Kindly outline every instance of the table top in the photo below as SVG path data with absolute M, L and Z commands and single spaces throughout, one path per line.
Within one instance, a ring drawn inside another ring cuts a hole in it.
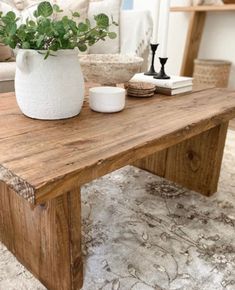
M 28 118 L 21 113 L 18 107 L 13 93 L 0 94 L 0 181 L 7 183 L 13 190 L 33 204 L 38 204 L 46 201 L 73 188 L 128 164 L 155 152 L 169 147 L 235 117 L 235 91 L 219 89 L 207 89 L 173 97 L 157 95 L 151 98 L 127 98 L 126 109 L 120 113 L 110 114 L 103 114 L 92 112 L 86 101 L 82 111 L 79 116 L 67 120 L 55 121 L 41 121 Z

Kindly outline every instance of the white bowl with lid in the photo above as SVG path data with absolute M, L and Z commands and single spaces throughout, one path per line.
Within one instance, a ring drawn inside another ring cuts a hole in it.
M 89 89 L 89 102 L 90 108 L 94 111 L 104 113 L 113 113 L 122 111 L 125 108 L 126 91 L 125 89 L 118 87 L 102 86 L 100 87 L 96 87 Z

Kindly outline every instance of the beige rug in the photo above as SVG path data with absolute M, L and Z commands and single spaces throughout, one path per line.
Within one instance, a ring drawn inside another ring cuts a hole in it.
M 235 131 L 229 131 L 218 193 L 210 198 L 205 198 L 198 194 L 186 190 L 148 173 L 133 167 L 126 167 L 85 186 L 82 191 L 83 207 L 84 265 L 85 278 L 83 290 L 206 290 L 235 290 Z M 0 290 L 46 290 L 23 266 L 21 266 L 15 259 L 0 243 Z

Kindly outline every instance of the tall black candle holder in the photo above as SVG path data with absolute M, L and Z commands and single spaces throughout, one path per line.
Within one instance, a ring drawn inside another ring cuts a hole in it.
M 144 73 L 144 75 L 150 76 L 154 76 L 158 74 L 156 73 L 154 65 L 155 57 L 156 52 L 159 45 L 160 44 L 150 44 L 151 49 L 152 53 L 152 58 L 151 65 L 149 71 Z
M 169 77 L 165 72 L 165 65 L 168 59 L 169 58 L 163 58 L 159 57 L 160 62 L 161 66 L 161 68 L 160 72 L 156 75 L 153 77 L 156 79 L 170 79 L 170 75 Z

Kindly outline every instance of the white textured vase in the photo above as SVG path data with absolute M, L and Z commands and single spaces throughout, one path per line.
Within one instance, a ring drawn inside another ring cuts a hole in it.
M 45 61 L 44 57 L 46 52 L 39 52 L 35 50 L 26 50 L 20 49 L 17 53 L 16 63 L 17 63 L 15 82 L 15 89 L 17 102 L 21 110 L 26 116 L 37 119 L 52 120 L 69 118 L 75 116 L 80 113 L 84 98 L 84 81 L 78 57 L 78 53 L 77 50 L 61 50 L 54 52 Z

